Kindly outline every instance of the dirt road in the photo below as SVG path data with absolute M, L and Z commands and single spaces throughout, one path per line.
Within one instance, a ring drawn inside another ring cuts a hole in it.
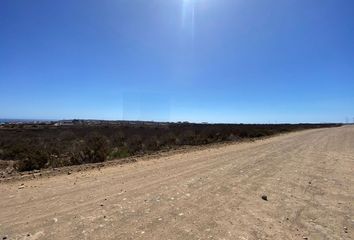
M 0 183 L 0 238 L 17 239 L 212 239 L 354 239 L 354 127 L 346 126 L 338 128 L 311 130 L 283 135 L 251 143 L 244 143 L 187 152 L 121 166 L 114 166 L 51 177 L 44 177 L 32 180 Z M 268 201 L 262 200 L 261 195 L 267 195 Z

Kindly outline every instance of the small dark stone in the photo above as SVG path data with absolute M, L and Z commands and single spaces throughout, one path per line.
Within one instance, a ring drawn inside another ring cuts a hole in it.
M 6 240 L 8 238 L 5 236 L 1 239 Z
M 102 207 L 105 205 L 101 204 L 99 205 Z
M 308 182 L 311 186 L 312 182 L 311 181 Z
M 268 199 L 266 195 L 262 195 L 262 197 L 261 197 L 264 201 L 268 201 Z

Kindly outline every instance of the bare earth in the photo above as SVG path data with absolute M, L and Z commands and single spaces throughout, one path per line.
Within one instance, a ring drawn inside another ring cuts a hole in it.
M 29 180 L 6 182 L 0 183 L 0 238 L 17 239 L 212 239 L 354 239 L 354 126 L 346 126 L 338 128 L 302 131 L 275 137 L 250 143 L 242 143 L 191 151 L 120 166 L 108 166 L 103 168 Z M 261 195 L 267 195 L 268 201 L 262 200 Z

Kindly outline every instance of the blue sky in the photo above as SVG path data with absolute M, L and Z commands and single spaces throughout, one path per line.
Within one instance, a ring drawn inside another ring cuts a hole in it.
M 0 0 L 0 118 L 64 119 L 75 118 L 154 120 L 165 121 L 278 123 L 283 122 L 343 122 L 346 117 L 354 118 L 354 0 L 138 0 L 91 0 L 29 1 Z

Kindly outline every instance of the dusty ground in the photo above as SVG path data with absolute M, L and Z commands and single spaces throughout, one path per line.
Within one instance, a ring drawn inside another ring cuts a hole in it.
M 111 166 L 63 175 L 0 183 L 0 238 L 17 239 L 191 239 L 354 239 L 354 126 L 298 132 L 251 143 L 245 143 L 192 151 L 130 164 Z M 264 194 L 268 196 L 268 202 L 261 199 Z

